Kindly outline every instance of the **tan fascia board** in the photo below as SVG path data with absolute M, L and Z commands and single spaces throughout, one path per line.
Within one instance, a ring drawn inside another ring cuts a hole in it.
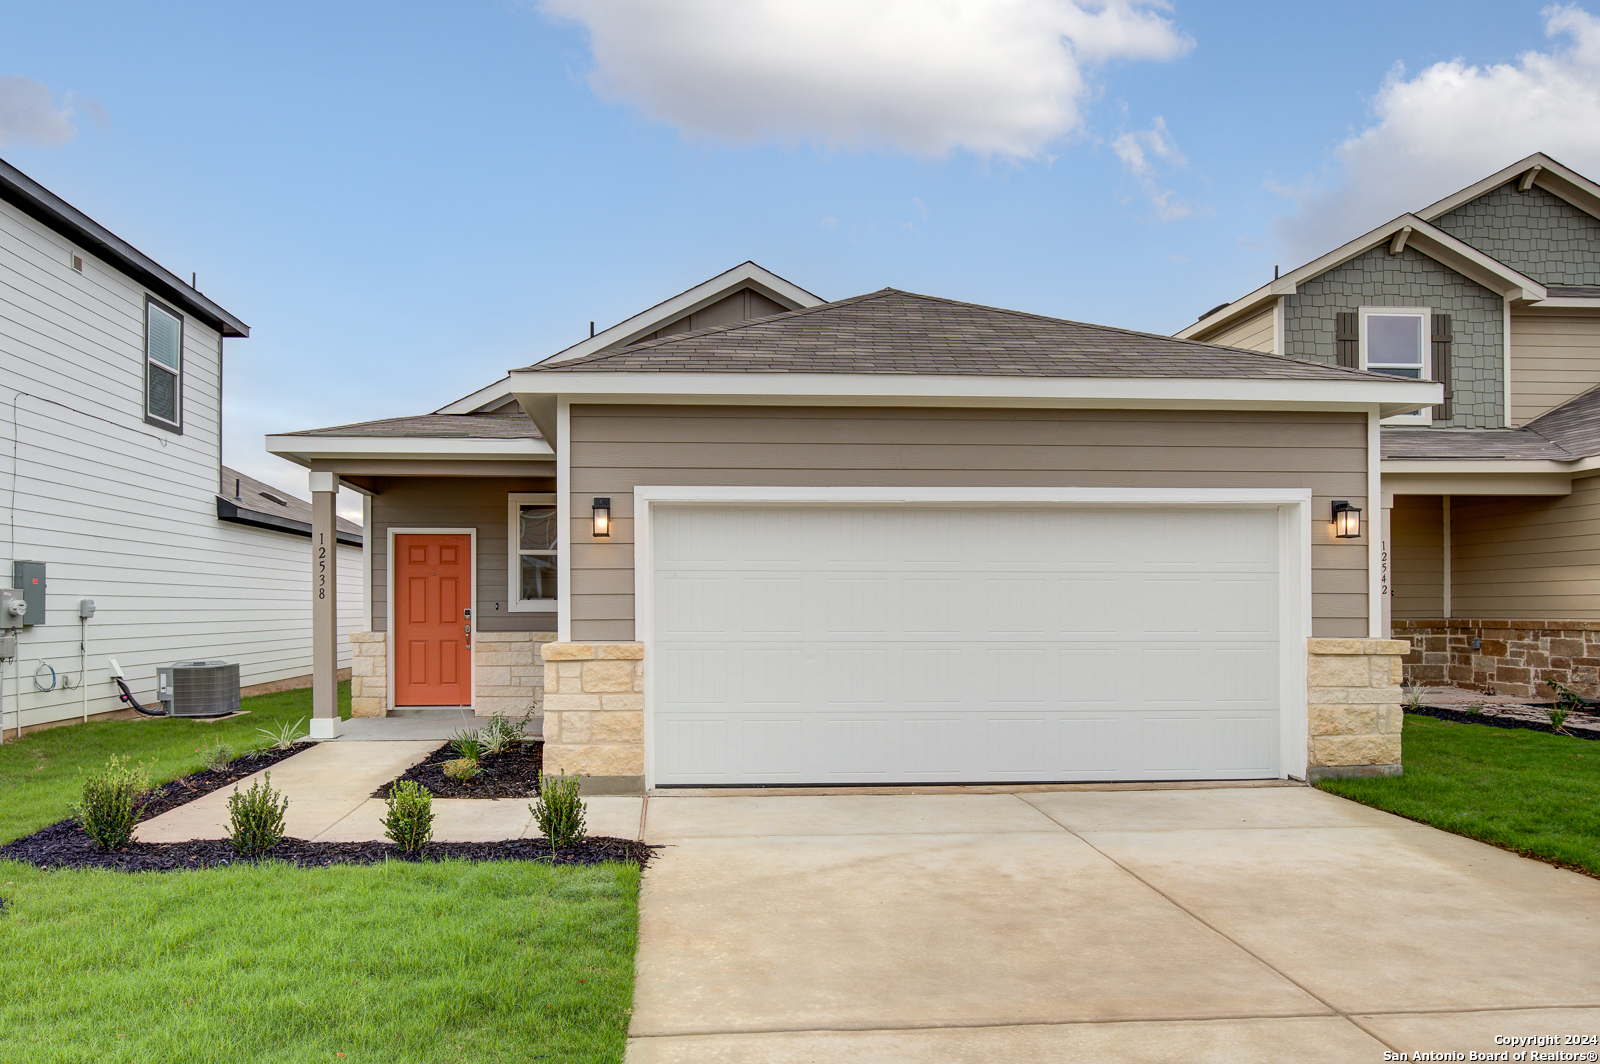
M 280 435 L 265 437 L 265 447 L 268 452 L 308 468 L 319 463 L 342 463 L 372 459 L 438 462 L 487 462 L 502 463 L 547 460 L 553 455 L 550 446 L 542 439 L 503 439 L 400 437 L 348 437 Z
M 1600 310 L 1600 297 L 1551 297 L 1522 304 L 1519 309 Z
M 1382 487 L 1387 506 L 1394 495 L 1511 496 L 1563 496 L 1572 494 L 1572 474 L 1546 472 L 1453 472 L 1441 471 L 1413 473 L 1392 471 L 1390 461 L 1382 463 Z
M 738 404 L 779 405 L 1223 409 L 1277 408 L 1281 409 L 1368 410 L 1377 407 L 1385 418 L 1443 402 L 1442 384 L 1402 379 L 1316 380 L 1133 378 L 1029 378 L 944 375 L 820 374 L 742 372 L 728 373 L 623 373 L 545 372 L 513 371 L 512 384 L 524 409 L 556 397 L 570 403 L 629 403 L 719 405 Z
M 754 263 L 748 261 L 655 305 L 574 345 L 541 359 L 535 364 L 579 358 L 608 348 L 624 346 L 687 314 L 692 313 L 719 300 L 738 288 L 752 287 L 792 311 L 820 305 L 826 301 Z
M 1416 215 L 1405 214 L 1292 271 L 1172 335 L 1180 339 L 1194 339 L 1258 312 L 1276 298 L 1297 293 L 1299 285 L 1383 244 L 1390 243 L 1403 229 L 1410 228 L 1407 244 L 1450 269 L 1514 301 L 1529 302 L 1547 299 L 1545 286 L 1464 243 Z
M 1535 153 L 1482 180 L 1417 212 L 1418 216 L 1430 222 L 1525 174 L 1535 167 L 1539 168 L 1532 183 L 1591 215 L 1600 218 L 1600 185 L 1542 153 Z

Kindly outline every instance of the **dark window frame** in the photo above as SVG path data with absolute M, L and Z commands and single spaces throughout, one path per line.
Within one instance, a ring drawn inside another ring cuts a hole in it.
M 183 435 L 184 347 L 186 319 L 184 315 L 147 294 L 145 301 L 145 314 L 141 372 L 143 384 L 143 419 L 145 423 L 179 435 Z M 152 306 L 175 318 L 178 324 L 178 341 L 177 345 L 178 365 L 176 370 L 152 358 L 150 350 L 150 323 Z M 150 375 L 153 362 L 166 372 L 174 372 L 174 399 L 175 421 L 169 421 L 151 414 L 150 398 Z

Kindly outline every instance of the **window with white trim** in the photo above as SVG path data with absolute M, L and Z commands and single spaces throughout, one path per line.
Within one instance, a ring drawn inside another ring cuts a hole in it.
M 556 609 L 559 536 L 555 495 L 551 493 L 513 493 L 508 496 L 509 577 L 509 610 L 516 612 L 552 612 Z
M 1429 352 L 1431 310 L 1427 308 L 1363 307 L 1360 311 L 1360 339 L 1361 369 L 1414 380 L 1431 380 Z M 1386 424 L 1432 424 L 1433 410 L 1429 407 L 1414 413 L 1383 419 Z
M 183 317 L 147 297 L 144 370 L 145 382 L 145 422 L 174 431 L 182 431 L 182 379 Z

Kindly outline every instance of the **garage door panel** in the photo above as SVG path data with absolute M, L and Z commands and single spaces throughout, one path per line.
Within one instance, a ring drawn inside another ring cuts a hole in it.
M 878 510 L 687 508 L 658 510 L 651 703 L 655 780 L 664 784 L 1043 781 L 1085 779 L 1245 778 L 1278 774 L 1278 555 L 1276 514 L 1246 511 L 890 509 Z
M 1224 769 L 1236 772 L 1259 772 L 1264 774 L 1272 771 L 1277 761 L 1277 731 L 1273 718 L 1257 715 L 1246 717 L 1220 717 L 1215 722 L 1217 746 L 1217 764 Z

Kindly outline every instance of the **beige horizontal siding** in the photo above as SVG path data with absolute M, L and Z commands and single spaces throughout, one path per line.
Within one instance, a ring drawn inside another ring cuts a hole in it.
M 634 639 L 633 558 L 633 487 L 640 485 L 838 487 L 845 486 L 1016 487 L 1307 488 L 1315 494 L 1314 513 L 1324 515 L 1335 497 L 1366 507 L 1365 420 L 1360 414 L 1301 412 L 1081 411 L 657 406 L 574 406 L 571 418 L 572 637 L 579 640 Z M 1333 541 L 1325 521 L 1313 522 L 1313 629 L 1318 636 L 1367 635 L 1366 544 Z M 608 542 L 596 541 L 590 533 L 590 507 L 594 496 L 611 497 L 614 530 Z
M 475 592 L 478 605 L 477 631 L 555 631 L 557 618 L 551 613 L 511 612 L 509 606 L 508 494 L 555 491 L 554 478 L 438 478 L 379 479 L 371 507 L 372 567 L 372 629 L 387 630 L 389 572 L 388 533 L 391 528 L 459 528 L 476 530 Z
M 1600 478 L 1575 479 L 1572 495 L 1561 497 L 1456 498 L 1452 500 L 1453 613 L 1460 617 L 1566 620 L 1600 620 Z
M 1443 616 L 1443 520 L 1442 499 L 1438 496 L 1396 496 L 1391 514 L 1390 537 L 1392 547 L 1394 595 L 1391 610 L 1394 619 L 1438 618 Z
M 1513 312 L 1511 326 L 1511 381 L 1512 423 L 1519 426 L 1600 384 L 1600 314 L 1587 313 Z
M 1275 304 L 1262 312 L 1206 338 L 1207 342 L 1272 354 L 1275 350 L 1276 328 Z

